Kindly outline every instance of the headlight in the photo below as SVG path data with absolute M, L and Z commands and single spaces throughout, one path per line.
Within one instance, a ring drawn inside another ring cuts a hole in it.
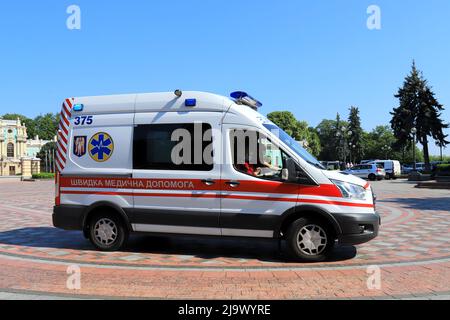
M 364 188 L 358 185 L 345 182 L 336 180 L 331 180 L 339 189 L 341 192 L 343 197 L 358 200 L 366 200 L 367 192 Z

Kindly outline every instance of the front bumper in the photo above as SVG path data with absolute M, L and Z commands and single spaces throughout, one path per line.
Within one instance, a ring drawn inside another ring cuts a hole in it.
M 356 245 L 360 244 L 365 243 L 377 237 L 379 232 L 379 229 L 381 225 L 381 216 L 377 213 L 340 213 L 338 214 L 336 213 L 332 215 L 338 223 L 342 232 L 338 237 L 338 244 Z

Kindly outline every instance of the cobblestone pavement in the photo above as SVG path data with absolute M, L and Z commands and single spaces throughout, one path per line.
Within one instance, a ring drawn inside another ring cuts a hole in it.
M 450 292 L 450 190 L 415 189 L 413 184 L 401 180 L 372 183 L 379 197 L 378 209 L 384 221 L 379 237 L 371 242 L 360 246 L 338 246 L 330 260 L 320 264 L 302 263 L 290 263 L 277 253 L 278 242 L 266 240 L 222 239 L 191 237 L 132 237 L 127 249 L 121 252 L 105 253 L 95 251 L 80 232 L 70 232 L 54 229 L 51 223 L 54 190 L 53 182 L 0 182 L 0 299 L 23 297 L 34 299 L 41 297 L 103 298 L 107 297 L 144 298 L 302 299 L 321 298 L 407 298 L 448 299 Z M 75 264 L 81 268 L 81 289 L 76 291 L 67 290 L 67 267 Z M 379 266 L 381 271 L 381 288 L 369 290 L 367 284 L 369 277 L 368 266 Z

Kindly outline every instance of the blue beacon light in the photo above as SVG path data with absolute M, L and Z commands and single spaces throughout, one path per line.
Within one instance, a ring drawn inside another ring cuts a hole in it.
M 73 109 L 75 112 L 79 112 L 83 111 L 84 107 L 84 105 L 82 104 L 77 104 L 73 106 Z
M 186 99 L 185 102 L 185 106 L 188 107 L 195 107 L 197 102 L 197 100 L 195 99 Z

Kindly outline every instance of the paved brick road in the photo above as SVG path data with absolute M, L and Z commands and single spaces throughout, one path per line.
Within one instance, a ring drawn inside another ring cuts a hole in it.
M 379 238 L 362 246 L 337 247 L 331 261 L 319 264 L 286 263 L 277 253 L 277 243 L 272 241 L 225 239 L 208 239 L 192 237 L 173 238 L 157 237 L 133 237 L 127 249 L 123 252 L 109 253 L 96 252 L 79 232 L 64 232 L 51 227 L 51 217 L 54 190 L 52 182 L 23 183 L 19 182 L 0 182 L 0 298 L 45 297 L 206 298 L 266 299 L 341 298 L 406 298 L 421 297 L 437 299 L 448 298 L 450 293 L 450 190 L 417 190 L 407 182 L 398 180 L 373 183 L 379 197 L 378 209 L 383 217 L 383 226 Z M 82 272 L 81 291 L 71 291 L 66 288 L 67 266 L 78 264 Z M 375 265 L 381 268 L 381 289 L 370 291 L 367 287 L 368 274 L 366 267 Z

